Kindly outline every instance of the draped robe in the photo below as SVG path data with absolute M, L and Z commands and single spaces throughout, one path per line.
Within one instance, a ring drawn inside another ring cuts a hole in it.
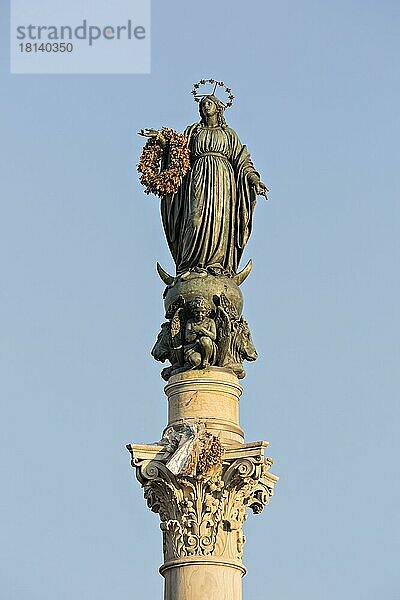
M 254 187 L 248 177 L 254 174 L 259 178 L 246 147 L 242 145 L 235 131 L 228 127 L 209 127 L 199 124 L 188 126 L 184 133 L 188 141 L 191 165 L 176 194 L 161 199 L 161 211 L 164 228 L 170 250 L 176 265 L 177 275 L 196 268 L 206 269 L 212 268 L 233 276 L 237 271 L 240 259 L 251 232 L 253 212 L 256 200 Z

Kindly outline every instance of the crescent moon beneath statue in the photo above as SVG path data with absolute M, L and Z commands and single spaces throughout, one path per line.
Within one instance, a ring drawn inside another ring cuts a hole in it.
M 158 273 L 161 279 L 167 286 L 171 286 L 174 282 L 175 278 L 171 275 L 168 274 L 161 266 L 157 261 L 156 267 Z
M 244 282 L 249 275 L 252 269 L 252 260 L 250 259 L 244 268 L 231 279 L 239 286 Z M 156 265 L 157 271 L 162 281 L 168 286 L 174 285 L 175 278 L 163 269 L 161 265 L 157 261 Z
M 233 281 L 239 286 L 243 283 L 250 273 L 252 269 L 252 260 L 250 259 L 244 268 L 238 273 L 232 277 Z

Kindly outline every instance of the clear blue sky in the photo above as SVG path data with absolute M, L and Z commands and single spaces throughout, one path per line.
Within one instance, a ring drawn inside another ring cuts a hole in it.
M 190 93 L 193 82 L 213 75 L 232 85 L 238 99 L 226 119 L 248 146 L 270 191 L 271 202 L 259 201 L 247 257 L 254 258 L 254 270 L 244 287 L 246 313 L 260 357 L 248 370 L 240 417 L 249 441 L 267 438 L 280 482 L 268 510 L 247 520 L 245 600 L 398 600 L 400 596 L 399 551 L 399 219 L 399 3 L 391 0 L 294 1 L 200 2 L 152 0 L 152 74 L 143 76 L 9 76 L 8 6 L 1 4 L 1 253 L 1 494 L 0 597 L 4 600 L 126 600 L 162 597 L 162 579 L 156 571 L 162 560 L 158 517 L 148 511 L 131 469 L 125 443 L 156 441 L 167 420 L 160 366 L 148 355 L 162 318 L 162 286 L 155 272 L 156 260 L 172 271 L 172 263 L 163 237 L 157 198 L 144 196 L 135 171 L 142 141 L 136 134 L 140 127 L 165 125 L 180 130 L 198 118 Z

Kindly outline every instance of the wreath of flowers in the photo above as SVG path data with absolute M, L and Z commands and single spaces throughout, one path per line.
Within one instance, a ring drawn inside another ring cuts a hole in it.
M 176 193 L 185 175 L 190 167 L 190 153 L 186 137 L 174 130 L 163 127 L 160 132 L 167 142 L 169 151 L 169 163 L 167 169 L 160 171 L 161 161 L 163 153 L 163 148 L 159 143 L 157 137 L 149 139 L 145 145 L 142 152 L 137 169 L 141 174 L 140 181 L 145 187 L 145 193 L 148 194 L 152 193 L 162 198 L 170 194 Z
M 210 94 L 214 95 L 218 87 L 223 87 L 228 96 L 228 101 L 226 104 L 222 103 L 226 108 L 231 107 L 234 99 L 231 88 L 227 87 L 223 81 L 219 81 L 211 78 L 212 79 L 202 79 L 197 83 L 195 83 L 191 92 L 193 94 L 195 102 L 200 102 L 201 98 L 209 94 L 199 94 L 198 90 L 199 90 L 200 86 L 206 85 L 208 83 L 214 85 L 213 90 Z

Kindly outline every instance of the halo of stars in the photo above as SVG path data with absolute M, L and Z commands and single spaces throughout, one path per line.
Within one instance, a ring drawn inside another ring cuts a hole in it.
M 201 98 L 210 95 L 215 95 L 216 90 L 219 88 L 224 88 L 224 90 L 228 96 L 228 102 L 222 103 L 225 108 L 232 106 L 235 97 L 232 93 L 232 89 L 226 86 L 224 82 L 211 78 L 209 79 L 202 79 L 198 82 L 194 84 L 191 94 L 193 95 L 196 102 L 200 102 Z M 198 94 L 199 87 L 207 84 L 210 84 L 214 86 L 213 91 L 209 94 Z

